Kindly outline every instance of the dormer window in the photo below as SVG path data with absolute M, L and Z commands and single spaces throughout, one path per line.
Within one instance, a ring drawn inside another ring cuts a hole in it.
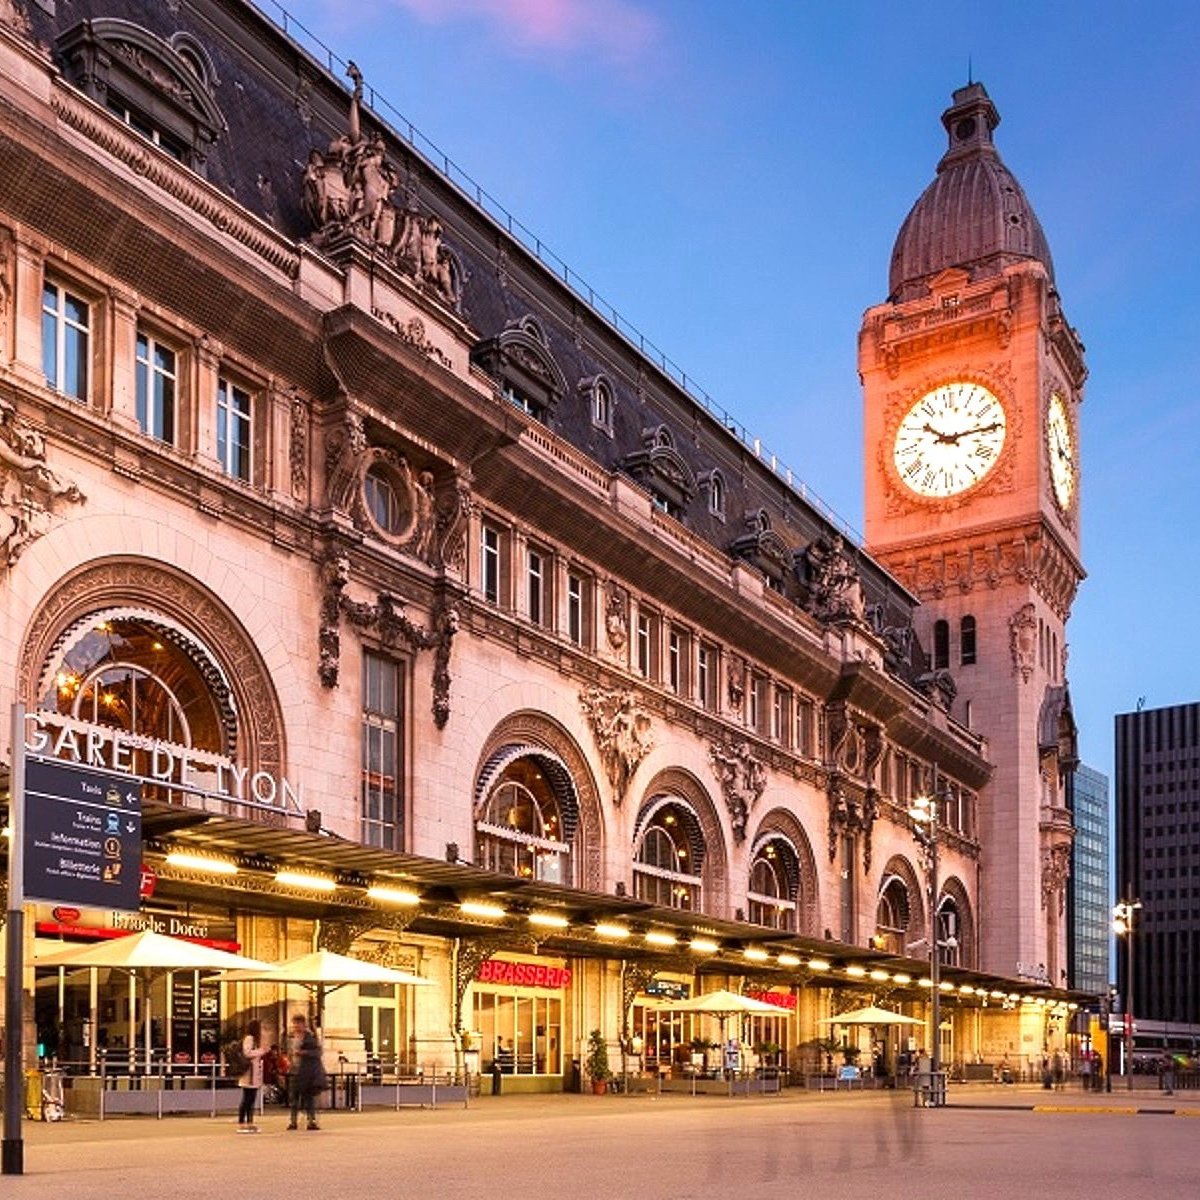
M 730 553 L 758 569 L 771 589 L 782 594 L 785 589 L 785 581 L 792 568 L 793 556 L 783 538 L 772 529 L 770 515 L 763 509 L 758 509 L 744 514 L 743 525 L 745 532 L 731 542 L 729 548 Z
M 502 395 L 517 407 L 539 421 L 548 424 L 566 390 L 565 378 L 551 354 L 542 328 L 531 316 L 509 326 L 498 335 L 476 344 L 471 353 L 471 360 L 497 381 Z
M 601 431 L 611 438 L 613 432 L 613 421 L 615 402 L 615 395 L 613 387 L 609 380 L 602 374 L 581 379 L 578 385 L 579 392 L 583 395 L 590 408 L 592 427 Z
M 209 73 L 196 70 L 206 59 L 198 45 L 189 44 L 178 49 L 135 23 L 115 18 L 84 20 L 62 35 L 58 44 L 64 64 L 64 74 L 87 95 L 149 141 L 193 170 L 202 171 L 209 149 L 225 127 L 224 119 L 208 88 Z
M 642 431 L 642 449 L 627 456 L 623 463 L 624 469 L 650 492 L 654 507 L 679 519 L 697 490 L 696 477 L 691 467 L 675 448 L 674 437 L 665 424 Z
M 727 488 L 723 477 L 720 471 L 715 469 L 707 476 L 708 508 L 709 514 L 723 521 L 726 515 L 726 502 Z

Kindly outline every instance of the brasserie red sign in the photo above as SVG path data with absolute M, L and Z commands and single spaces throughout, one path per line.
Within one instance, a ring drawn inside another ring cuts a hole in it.
M 751 998 L 776 1006 L 781 1009 L 794 1010 L 797 1005 L 796 996 L 792 993 L 788 993 L 773 991 L 751 991 L 747 993 Z
M 481 964 L 476 974 L 476 981 L 509 985 L 558 989 L 570 986 L 572 971 L 568 968 L 558 967 L 492 958 Z

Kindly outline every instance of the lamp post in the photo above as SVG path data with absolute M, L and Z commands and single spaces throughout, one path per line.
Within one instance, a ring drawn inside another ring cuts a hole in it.
M 940 1095 L 937 1084 L 940 1070 L 940 965 L 937 922 L 938 874 L 938 804 L 935 772 L 934 796 L 917 796 L 908 811 L 913 824 L 913 837 L 926 850 L 928 857 L 929 885 L 929 954 L 930 964 L 932 1037 L 930 1047 L 931 1090 L 934 1096 Z
M 1134 970 L 1134 913 L 1143 906 L 1140 901 L 1120 901 L 1113 908 L 1113 932 L 1126 939 L 1126 995 L 1124 1012 L 1126 1053 L 1125 1058 L 1125 1068 L 1128 1090 L 1133 1090 L 1133 1059 L 1134 1041 L 1133 1018 Z

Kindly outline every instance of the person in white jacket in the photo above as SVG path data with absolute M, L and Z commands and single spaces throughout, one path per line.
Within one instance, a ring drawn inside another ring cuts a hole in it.
M 263 1058 L 267 1051 L 262 1042 L 260 1022 L 256 1019 L 249 1022 L 242 1044 L 242 1052 L 249 1066 L 237 1080 L 243 1091 L 238 1113 L 238 1132 L 243 1133 L 258 1133 L 258 1127 L 255 1123 L 255 1113 L 259 1093 L 263 1080 Z

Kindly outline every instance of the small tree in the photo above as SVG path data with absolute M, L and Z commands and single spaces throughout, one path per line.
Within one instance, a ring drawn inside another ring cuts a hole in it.
M 607 1045 L 600 1029 L 594 1029 L 589 1033 L 586 1061 L 586 1069 L 589 1076 L 594 1082 L 606 1082 L 611 1076 L 608 1060 Z

